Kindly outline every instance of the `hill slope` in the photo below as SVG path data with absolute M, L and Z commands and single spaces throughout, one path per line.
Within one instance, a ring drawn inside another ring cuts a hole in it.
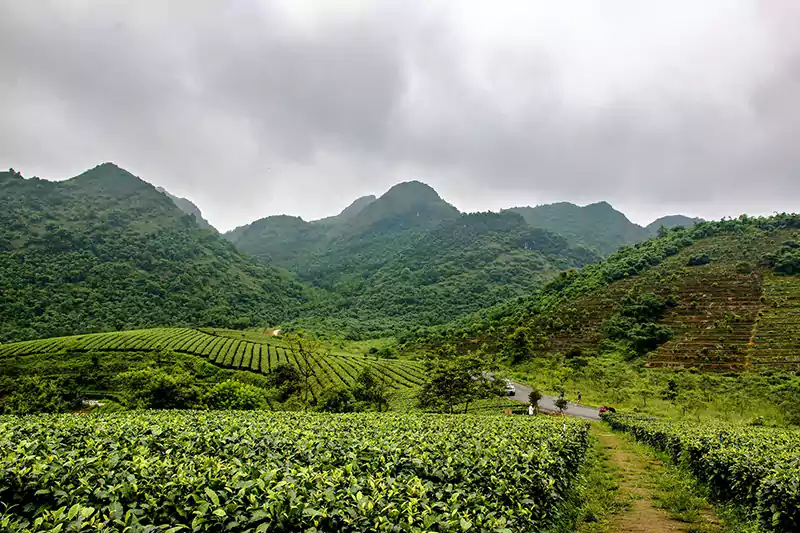
M 668 229 L 678 226 L 690 226 L 703 220 L 676 215 L 659 218 L 645 228 L 632 222 L 623 214 L 606 202 L 600 202 L 582 207 L 566 202 L 531 207 L 515 207 L 508 210 L 522 215 L 530 225 L 546 229 L 564 236 L 573 243 L 580 244 L 596 249 L 601 255 L 610 255 L 623 246 L 634 244 L 655 236 L 662 225 Z
M 671 229 L 681 226 L 686 227 L 690 227 L 705 220 L 698 218 L 693 218 L 682 215 L 670 215 L 668 216 L 660 217 L 645 227 L 650 237 L 656 237 L 660 228 Z
M 518 360 L 544 354 L 565 354 L 569 357 L 588 356 L 607 350 L 629 351 L 629 358 L 646 353 L 649 366 L 700 366 L 711 369 L 741 369 L 751 367 L 797 366 L 800 362 L 800 243 L 800 215 L 781 215 L 765 219 L 730 220 L 669 231 L 667 236 L 624 249 L 600 263 L 559 277 L 542 291 L 522 302 L 511 302 L 466 320 L 447 334 L 450 339 L 473 338 L 461 346 L 466 347 L 487 343 L 491 350 L 504 352 Z
M 538 287 L 564 269 L 581 266 L 598 260 L 598 256 L 584 247 L 572 245 L 564 238 L 528 225 L 521 216 L 511 213 L 486 213 L 462 214 L 441 199 L 433 189 L 419 182 L 396 185 L 379 199 L 362 199 L 352 215 L 310 224 L 297 217 L 280 216 L 263 219 L 226 235 L 239 249 L 264 261 L 283 266 L 298 273 L 300 278 L 334 292 L 340 299 L 316 309 L 304 323 L 308 327 L 325 323 L 324 329 L 343 332 L 350 337 L 390 333 L 403 329 L 442 323 Z
M 155 188 L 160 192 L 164 194 L 173 201 L 174 204 L 185 213 L 194 217 L 196 222 L 201 228 L 216 231 L 216 229 L 205 219 L 204 219 L 200 210 L 194 203 L 187 199 L 175 196 L 170 193 L 165 189 L 161 187 Z
M 83 332 L 160 325 L 240 325 L 278 322 L 292 316 L 297 304 L 307 298 L 307 289 L 283 271 L 254 263 L 217 235 L 200 228 L 193 217 L 185 215 L 163 193 L 126 171 L 106 163 L 64 182 L 28 179 L 9 171 L 0 174 L 0 340 L 5 341 Z
M 110 333 L 102 333 L 13 343 L 0 346 L 0 377 L 15 378 L 34 372 L 63 376 L 70 375 L 79 381 L 79 387 L 85 392 L 113 391 L 113 374 L 142 366 L 142 361 L 153 359 L 188 356 L 185 360 L 194 363 L 196 358 L 217 368 L 266 375 L 280 365 L 287 365 L 310 371 L 310 393 L 316 398 L 323 390 L 338 387 L 352 387 L 359 373 L 368 366 L 394 390 L 414 388 L 423 382 L 422 366 L 412 361 L 390 359 L 379 359 L 345 353 L 301 354 L 279 339 L 265 336 L 256 337 L 230 331 L 181 328 L 154 328 Z

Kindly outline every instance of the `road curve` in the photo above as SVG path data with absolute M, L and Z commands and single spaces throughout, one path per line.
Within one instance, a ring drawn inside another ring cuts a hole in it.
M 597 409 L 578 405 L 569 401 L 568 407 L 564 414 L 594 421 L 599 421 L 600 417 Z M 516 393 L 508 398 L 524 403 L 528 403 L 528 397 L 533 388 L 514 382 Z M 541 410 L 546 411 L 557 411 L 555 404 L 556 397 L 547 395 L 543 395 L 538 405 Z

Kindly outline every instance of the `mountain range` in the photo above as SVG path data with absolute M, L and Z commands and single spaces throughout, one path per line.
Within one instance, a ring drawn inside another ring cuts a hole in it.
M 524 297 L 566 269 L 592 264 L 621 246 L 643 241 L 660 227 L 694 223 L 694 219 L 670 216 L 643 229 L 604 202 L 583 207 L 565 203 L 544 206 L 512 208 L 498 213 L 461 213 L 426 184 L 414 181 L 398 184 L 379 197 L 360 197 L 336 216 L 308 222 L 296 217 L 281 215 L 264 218 L 221 235 L 215 231 L 192 202 L 155 187 L 108 162 L 62 183 L 25 177 L 13 171 L 0 174 L 0 277 L 3 281 L 0 340 L 155 325 L 211 325 L 234 326 L 290 324 L 352 338 L 389 334 L 447 322 L 512 298 Z

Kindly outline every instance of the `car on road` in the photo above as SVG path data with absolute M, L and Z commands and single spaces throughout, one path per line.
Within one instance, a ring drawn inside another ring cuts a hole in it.
M 508 396 L 512 396 L 516 394 L 516 389 L 514 385 L 511 381 L 506 380 L 505 385 L 505 395 Z

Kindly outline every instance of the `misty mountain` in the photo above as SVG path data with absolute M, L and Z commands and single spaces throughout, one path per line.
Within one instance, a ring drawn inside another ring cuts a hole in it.
M 704 221 L 702 218 L 693 218 L 682 215 L 669 215 L 657 219 L 649 225 L 645 227 L 651 237 L 655 237 L 661 227 L 668 229 L 682 226 L 687 228 Z
M 173 201 L 173 203 L 185 213 L 194 217 L 198 224 L 201 228 L 211 230 L 216 232 L 216 230 L 208 221 L 204 219 L 200 210 L 193 202 L 185 198 L 174 196 L 165 189 L 161 187 L 156 187 L 156 190 L 164 194 Z
M 689 226 L 701 220 L 678 215 L 660 218 L 646 227 L 633 223 L 622 213 L 616 210 L 606 202 L 593 203 L 583 207 L 565 202 L 531 207 L 515 207 L 508 210 L 522 215 L 530 225 L 550 230 L 563 236 L 575 244 L 581 244 L 594 249 L 604 256 L 614 253 L 622 246 L 634 244 L 655 236 L 661 225 L 670 228 L 677 226 Z
M 240 326 L 279 322 L 290 317 L 309 291 L 286 271 L 254 262 L 217 235 L 200 228 L 196 217 L 186 215 L 167 197 L 151 185 L 108 162 L 67 181 L 55 182 L 36 178 L 26 179 L 14 171 L 0 173 L 0 337 L 3 341 L 86 332 L 161 325 L 219 325 Z

